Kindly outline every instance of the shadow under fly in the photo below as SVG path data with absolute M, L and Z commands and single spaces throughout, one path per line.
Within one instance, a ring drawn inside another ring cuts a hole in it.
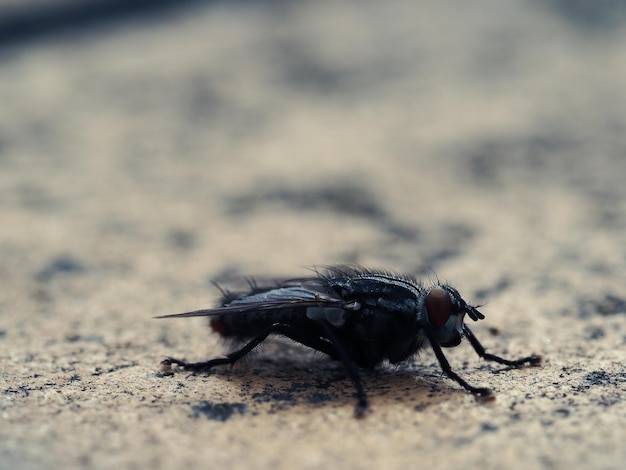
M 270 335 L 281 335 L 303 345 L 321 352 L 342 363 L 356 390 L 355 416 L 363 417 L 369 409 L 368 399 L 362 384 L 359 368 L 372 369 L 386 360 L 393 364 L 410 359 L 423 347 L 430 345 L 444 373 L 473 395 L 486 400 L 494 399 L 491 389 L 472 386 L 453 371 L 441 348 L 457 347 L 465 336 L 480 358 L 515 368 L 525 365 L 541 365 L 541 357 L 535 354 L 520 359 L 510 360 L 488 353 L 464 321 L 465 315 L 474 321 L 485 319 L 484 315 L 464 300 L 456 289 L 445 283 L 424 284 L 409 276 L 351 266 L 332 266 L 316 272 L 314 276 L 259 283 L 249 279 L 247 288 L 241 292 L 223 289 L 220 304 L 215 308 L 161 316 L 155 318 L 208 316 L 212 329 L 223 337 L 244 341 L 244 346 L 225 356 L 204 362 L 190 363 L 172 358 L 165 359 L 162 363 L 163 369 L 176 365 L 187 371 L 202 372 L 221 365 L 232 365 L 252 351 Z

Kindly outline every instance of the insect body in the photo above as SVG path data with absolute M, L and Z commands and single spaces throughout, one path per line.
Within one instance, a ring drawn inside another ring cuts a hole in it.
M 444 373 L 474 395 L 485 398 L 494 396 L 490 389 L 473 387 L 453 371 L 441 348 L 460 345 L 462 337 L 466 337 L 478 355 L 484 359 L 517 368 L 525 364 L 539 365 L 542 357 L 534 355 L 515 360 L 508 360 L 487 352 L 464 322 L 465 315 L 476 322 L 485 316 L 463 300 L 457 290 L 443 283 L 426 286 L 410 277 L 349 266 L 329 267 L 315 276 L 274 282 L 270 285 L 262 285 L 252 282 L 246 292 L 222 291 L 223 297 L 219 307 L 163 316 L 157 318 L 209 316 L 212 329 L 224 337 L 245 340 L 246 345 L 224 357 L 198 363 L 189 363 L 171 358 L 164 360 L 163 365 L 175 364 L 188 371 L 207 371 L 216 366 L 235 363 L 250 352 L 271 334 L 282 335 L 296 342 L 319 351 L 341 362 L 354 384 L 357 396 L 356 415 L 362 417 L 368 408 L 368 401 L 360 377 L 359 368 L 373 368 L 386 360 L 396 363 L 409 359 L 424 346 L 430 344 Z

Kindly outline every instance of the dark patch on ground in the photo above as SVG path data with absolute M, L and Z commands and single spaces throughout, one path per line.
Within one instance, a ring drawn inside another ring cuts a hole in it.
M 480 424 L 480 430 L 483 432 L 496 432 L 499 428 L 498 426 L 490 423 L 484 422 Z
M 411 269 L 411 273 L 418 277 L 425 276 L 437 276 L 433 269 L 442 263 L 459 256 L 463 253 L 467 246 L 468 242 L 474 238 L 475 232 L 473 228 L 466 224 L 454 223 L 447 223 L 433 230 L 423 234 L 424 243 L 419 248 L 421 252 L 411 255 L 420 261 L 420 265 Z M 402 254 L 405 258 L 410 251 L 406 251 Z M 423 247 L 428 247 L 425 252 Z
M 553 411 L 553 414 L 561 418 L 566 418 L 570 416 L 570 410 L 564 408 L 560 408 Z
M 299 215 L 305 212 L 326 212 L 338 216 L 365 219 L 385 237 L 381 240 L 377 240 L 373 246 L 363 246 L 355 247 L 337 258 L 344 262 L 360 264 L 363 253 L 378 253 L 380 257 L 388 259 L 393 264 L 395 258 L 401 258 L 396 265 L 405 265 L 407 258 L 418 259 L 420 264 L 417 269 L 410 267 L 410 273 L 420 276 L 433 274 L 432 269 L 443 262 L 453 259 L 463 253 L 467 246 L 467 242 L 476 236 L 476 230 L 468 224 L 450 222 L 441 224 L 430 230 L 420 230 L 409 223 L 396 220 L 393 215 L 382 206 L 380 199 L 369 188 L 357 185 L 352 182 L 335 182 L 325 186 L 310 188 L 279 188 L 275 187 L 258 190 L 253 193 L 235 196 L 227 200 L 225 206 L 229 215 L 236 217 L 244 216 L 261 210 L 284 209 L 296 211 Z
M 4 7 L 0 9 L 0 47 L 17 45 L 23 43 L 36 40 L 42 40 L 62 34 L 81 33 L 95 28 L 125 20 L 157 15 L 172 10 L 209 0 L 91 0 L 87 2 L 67 0 L 63 1 L 49 2 L 10 8 Z
M 125 369 L 130 367 L 134 367 L 138 364 L 134 362 L 133 362 L 126 364 L 122 364 L 112 367 L 109 368 L 105 370 L 100 367 L 97 367 L 93 373 L 90 375 L 94 376 L 98 376 L 115 372 L 119 370 Z
M 100 344 L 104 344 L 104 337 L 100 335 L 89 335 L 73 334 L 69 334 L 65 336 L 65 340 L 72 343 L 75 342 L 87 342 Z
M 79 261 L 68 255 L 61 255 L 52 260 L 42 268 L 39 272 L 35 274 L 35 278 L 39 281 L 46 282 L 60 275 L 74 275 L 83 273 L 85 269 L 84 265 Z
M 423 411 L 431 405 L 431 403 L 426 402 L 422 402 L 420 403 L 419 403 L 413 407 L 414 411 L 419 412 Z
M 54 198 L 46 189 L 36 185 L 28 183 L 23 183 L 14 188 L 14 196 L 18 204 L 25 209 L 40 213 L 49 213 L 59 209 L 59 201 Z
M 502 330 L 500 328 L 493 326 L 492 326 L 488 328 L 488 332 L 489 332 L 491 336 L 498 336 L 502 334 Z
M 275 64 L 275 69 L 283 83 L 283 88 L 291 88 L 300 93 L 314 93 L 326 98 L 335 95 L 342 100 L 351 100 L 363 98 L 375 88 L 379 88 L 386 85 L 390 79 L 409 72 L 410 66 L 400 58 L 390 55 L 376 56 L 363 60 L 345 61 L 340 63 L 328 60 L 326 56 L 311 46 L 310 41 L 303 41 L 291 36 L 285 40 L 282 36 L 269 45 L 268 60 Z M 282 8 L 280 14 L 284 16 L 286 9 Z
M 560 17 L 564 19 L 577 28 L 577 29 L 597 33 L 603 33 L 622 26 L 626 23 L 626 3 L 621 0 L 550 0 L 540 2 L 549 7 Z
M 279 391 L 274 388 L 274 386 L 269 384 L 265 385 L 263 392 L 253 393 L 252 398 L 258 403 L 271 403 L 275 404 L 280 403 L 282 408 L 285 405 L 295 406 L 298 402 L 298 398 L 301 397 L 308 403 L 324 403 L 332 400 L 335 398 L 332 394 L 320 392 L 315 392 L 307 394 L 305 392 L 316 386 L 314 384 L 306 382 L 293 382 L 288 388 Z
M 456 257 L 461 253 L 458 247 L 451 246 L 448 248 L 442 248 L 429 251 L 427 255 L 420 258 L 421 262 L 421 266 L 413 271 L 416 276 L 432 276 L 434 273 L 433 268 L 439 264 Z
M 195 248 L 197 244 L 197 240 L 196 235 L 192 232 L 186 230 L 178 229 L 173 229 L 166 234 L 166 244 L 173 249 L 180 252 L 186 252 L 191 251 Z
M 604 329 L 599 327 L 595 327 L 588 330 L 586 334 L 586 337 L 591 340 L 597 340 L 603 338 L 605 335 L 605 331 Z
M 411 237 L 402 238 L 394 236 L 388 225 L 383 227 L 385 238 L 377 240 L 370 244 L 353 247 L 349 251 L 337 256 L 342 262 L 352 264 L 363 264 L 363 258 L 376 254 L 378 258 L 387 260 L 386 265 L 366 266 L 372 268 L 380 268 L 384 269 L 392 266 L 403 274 L 409 274 L 419 279 L 432 280 L 437 279 L 437 270 L 441 264 L 451 260 L 465 253 L 469 243 L 476 235 L 475 229 L 468 224 L 454 223 L 444 223 L 439 225 L 432 225 L 419 231 L 411 229 L 415 235 Z
M 341 391 L 336 392 L 327 390 L 339 380 L 347 380 L 344 374 L 338 377 L 327 378 L 330 371 L 323 367 L 312 369 L 289 365 L 275 370 L 261 368 L 238 373 L 230 370 L 216 369 L 216 375 L 227 375 L 229 379 L 239 383 L 242 396 L 255 405 L 269 405 L 269 413 L 276 413 L 303 404 L 320 406 L 338 400 L 340 395 L 348 398 L 349 403 L 352 403 L 353 386 L 351 382 L 336 385 Z
M 312 53 L 307 46 L 299 45 L 291 41 L 282 41 L 276 45 L 274 51 L 278 53 L 277 62 L 283 65 L 282 75 L 287 85 L 294 86 L 325 95 L 334 91 L 346 92 L 353 81 L 351 73 L 326 64 Z
M 579 302 L 579 316 L 583 317 L 587 317 L 598 314 L 603 316 L 607 316 L 621 314 L 626 314 L 626 300 L 613 294 L 605 294 L 604 296 L 597 299 L 591 299 L 585 298 Z
M 616 373 L 609 373 L 603 370 L 598 370 L 587 373 L 583 377 L 583 381 L 585 381 L 588 386 L 613 386 L 619 383 L 626 383 L 626 372 Z
M 520 174 L 519 170 L 523 170 L 525 181 L 531 175 L 539 176 L 545 172 L 546 166 L 550 163 L 546 157 L 557 152 L 562 152 L 573 145 L 568 139 L 553 135 L 538 135 L 534 136 L 520 136 L 516 138 L 497 138 L 476 143 L 469 143 L 469 150 L 462 149 L 463 157 L 461 161 L 466 162 L 467 173 L 472 176 L 477 183 L 483 185 L 487 184 L 491 186 L 505 183 L 504 177 L 508 173 Z
M 202 401 L 197 404 L 191 406 L 192 412 L 192 416 L 195 418 L 203 417 L 212 420 L 224 422 L 228 420 L 236 414 L 240 414 L 241 415 L 245 413 L 247 409 L 246 405 L 242 403 L 213 403 L 209 401 Z
M 580 212 L 585 218 L 580 222 L 586 227 L 592 225 L 597 228 L 617 230 L 623 232 L 626 222 L 623 208 L 626 197 L 621 177 L 625 170 L 624 148 L 605 149 L 599 142 L 590 142 L 577 139 L 575 131 L 567 132 L 555 130 L 553 134 L 524 135 L 486 139 L 476 142 L 467 142 L 454 155 L 451 163 L 462 170 L 470 182 L 484 190 L 491 188 L 502 188 L 508 191 L 517 186 L 523 188 L 559 187 L 567 193 L 575 186 L 577 196 L 585 203 L 580 206 Z M 593 161 L 584 157 L 590 154 L 595 156 Z M 598 129 L 599 134 L 605 130 Z
M 305 396 L 305 402 L 312 404 L 321 404 L 326 403 L 332 401 L 336 398 L 334 395 L 326 393 L 315 392 Z
M 305 212 L 328 212 L 339 216 L 361 218 L 369 220 L 394 240 L 415 241 L 419 236 L 418 231 L 414 228 L 394 220 L 390 214 L 382 207 L 377 196 L 368 189 L 350 182 L 339 182 L 313 188 L 278 188 L 274 187 L 248 194 L 234 197 L 226 201 L 227 212 L 232 216 L 243 216 L 268 207 L 280 207 L 300 213 Z
M 3 390 L 4 395 L 12 395 L 10 394 L 20 395 L 24 397 L 26 397 L 30 396 L 30 392 L 33 391 L 40 390 L 44 389 L 41 387 L 35 388 L 24 386 L 16 386 L 18 387 L 8 388 Z
M 623 203 L 624 197 L 622 188 L 609 187 L 598 184 L 587 190 L 589 200 L 591 207 L 588 213 L 589 221 L 584 222 L 605 229 L 611 229 L 623 231 L 625 227 L 626 220 L 623 208 Z
M 262 191 L 256 191 L 251 194 L 234 197 L 226 203 L 231 215 L 245 215 L 257 211 L 260 207 L 268 205 L 279 205 L 299 212 L 306 211 L 325 211 L 343 215 L 377 219 L 386 218 L 387 215 L 371 192 L 357 185 L 339 182 L 340 183 L 313 188 L 273 188 Z
M 590 398 L 591 403 L 604 407 L 610 407 L 624 401 L 623 392 L 624 385 L 626 384 L 626 372 L 609 373 L 603 370 L 595 370 L 584 375 L 579 385 L 572 387 L 576 392 L 583 393 L 587 393 L 590 388 L 599 388 L 600 390 Z
M 502 276 L 494 285 L 476 290 L 471 298 L 475 302 L 481 302 L 489 299 L 493 297 L 497 294 L 501 293 L 508 289 L 514 282 L 507 276 Z

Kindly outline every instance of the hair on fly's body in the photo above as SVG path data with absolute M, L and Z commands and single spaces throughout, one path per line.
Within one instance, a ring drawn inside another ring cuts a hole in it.
M 197 372 L 208 371 L 217 366 L 234 364 L 249 354 L 270 335 L 279 335 L 340 361 L 355 387 L 357 400 L 354 416 L 363 417 L 369 409 L 368 399 L 362 384 L 359 368 L 371 369 L 386 361 L 397 364 L 413 357 L 423 348 L 430 345 L 444 373 L 470 393 L 483 399 L 491 399 L 495 396 L 490 389 L 472 386 L 453 371 L 442 349 L 459 345 L 465 336 L 479 357 L 514 368 L 541 364 L 541 357 L 534 354 L 520 359 L 510 360 L 488 353 L 463 320 L 466 314 L 474 322 L 485 318 L 476 306 L 469 305 L 453 287 L 437 278 L 427 286 L 410 276 L 352 266 L 339 265 L 315 270 L 315 276 L 259 282 L 247 277 L 247 289 L 233 291 L 215 284 L 223 295 L 218 307 L 156 317 L 161 318 L 206 316 L 210 318 L 210 327 L 224 338 L 242 342 L 243 346 L 225 356 L 198 363 L 189 363 L 169 357 L 162 362 L 163 367 L 178 366 L 185 370 Z

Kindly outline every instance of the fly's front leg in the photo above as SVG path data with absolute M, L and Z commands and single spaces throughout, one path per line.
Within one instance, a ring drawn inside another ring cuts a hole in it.
M 508 360 L 493 354 L 487 353 L 485 349 L 470 329 L 466 325 L 463 328 L 465 335 L 476 352 L 478 356 L 488 361 L 491 361 L 511 367 L 518 368 L 527 364 L 533 366 L 537 366 L 541 365 L 542 357 L 534 354 L 530 356 L 515 360 Z
M 471 393 L 482 400 L 488 401 L 492 400 L 496 397 L 490 388 L 476 387 L 469 384 L 457 374 L 452 369 L 442 350 L 440 345 L 430 332 L 427 331 L 427 335 L 431 346 L 437 358 L 443 372 L 450 378 L 455 381 L 464 388 Z

